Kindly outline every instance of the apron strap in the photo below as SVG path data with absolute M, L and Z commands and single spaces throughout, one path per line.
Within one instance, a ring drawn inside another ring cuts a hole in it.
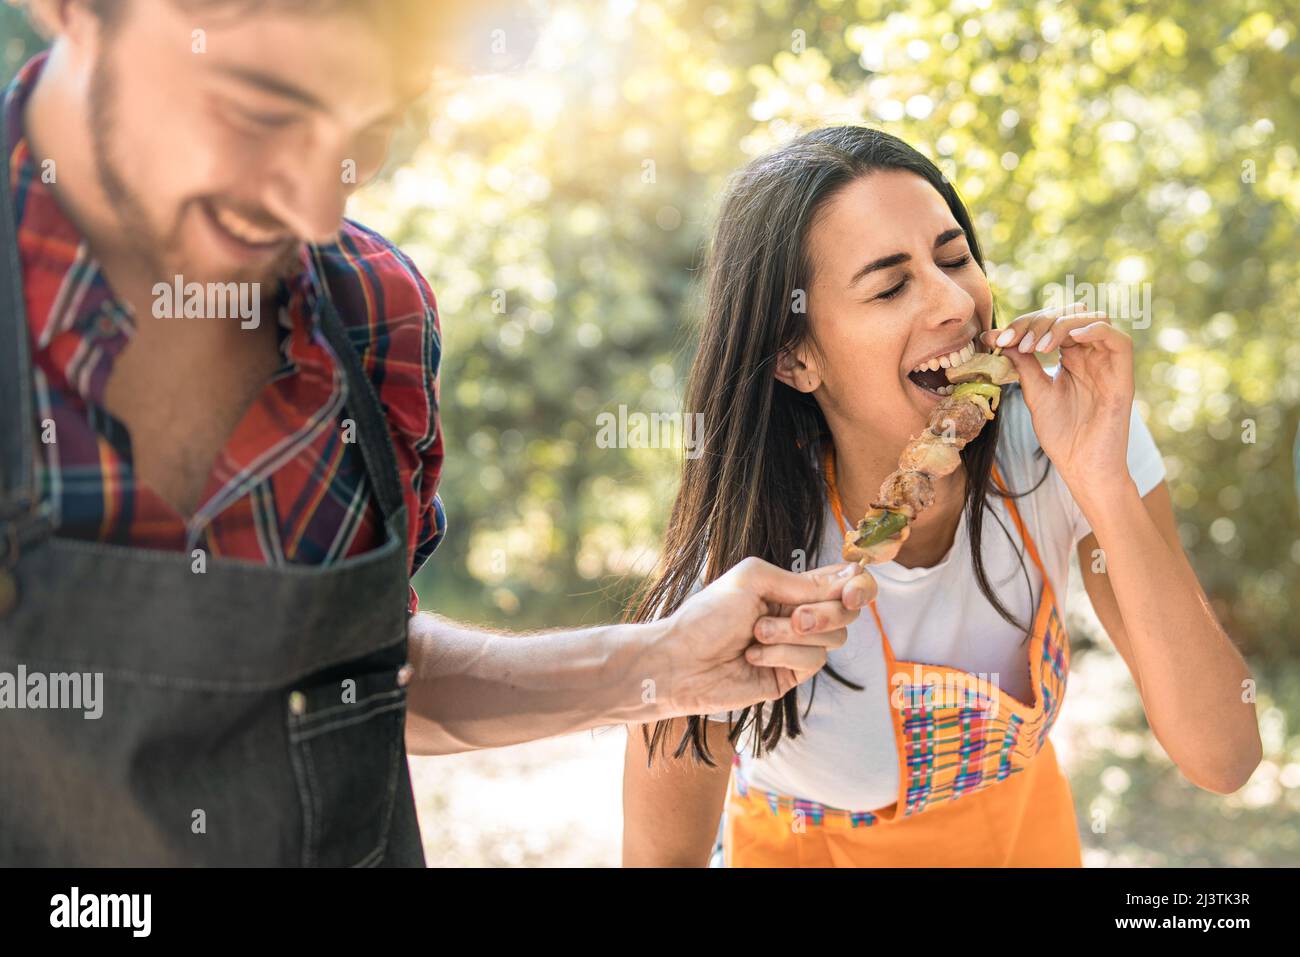
M 0 129 L 0 276 L 0 416 L 4 417 L 0 431 L 0 518 L 27 511 L 36 504 L 33 419 L 31 405 L 31 381 L 29 341 L 11 181 L 11 148 L 4 131 Z
M 995 462 L 992 466 L 992 476 L 999 489 L 1006 495 L 1005 500 L 1010 514 L 1026 546 L 1026 549 L 1046 583 L 1047 574 L 1033 539 L 1028 530 L 1015 503 L 1004 483 Z
M 330 296 L 324 274 L 320 273 L 324 294 L 320 300 L 322 310 L 321 323 L 325 337 L 342 365 L 347 387 L 346 408 L 357 424 L 356 434 L 369 480 L 385 523 L 390 525 L 400 513 L 403 519 L 398 525 L 405 525 L 404 501 L 397 458 L 381 402 L 369 377 L 364 371 L 359 354 L 349 338 Z M 395 533 L 405 537 L 406 528 L 394 528 Z
M 42 505 L 36 483 L 29 337 L 11 182 L 11 154 L 4 123 L 0 121 L 0 569 L 14 566 L 23 550 L 39 543 L 53 534 L 53 519 L 48 507 Z

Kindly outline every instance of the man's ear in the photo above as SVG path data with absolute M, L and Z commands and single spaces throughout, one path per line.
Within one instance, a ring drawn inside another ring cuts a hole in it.
M 98 27 L 99 15 L 88 0 L 7 0 L 11 4 L 24 8 L 32 29 L 47 42 L 52 42 L 62 36 L 73 34 L 79 36 L 84 33 L 88 23 Z
M 801 346 L 793 351 L 783 351 L 778 354 L 774 374 L 777 379 L 800 392 L 813 393 L 819 386 L 821 381 L 815 358 L 806 346 Z
M 28 19 L 34 31 L 47 41 L 52 40 L 60 31 L 60 25 L 63 18 L 63 9 L 64 3 L 59 0 L 24 0 L 17 2 L 10 0 L 11 4 L 25 8 Z

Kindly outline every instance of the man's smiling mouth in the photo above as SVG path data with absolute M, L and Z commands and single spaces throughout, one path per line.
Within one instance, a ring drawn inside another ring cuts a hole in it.
M 251 249 L 273 249 L 282 246 L 293 237 L 282 231 L 274 231 L 258 226 L 232 210 L 224 207 L 215 207 L 209 203 L 208 211 L 215 224 L 230 238 Z

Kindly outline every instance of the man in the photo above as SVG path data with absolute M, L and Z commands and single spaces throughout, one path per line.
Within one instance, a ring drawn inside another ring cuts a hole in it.
M 529 635 L 483 632 L 421 611 L 408 579 L 435 548 L 445 526 L 436 487 L 444 449 L 437 415 L 439 326 L 433 294 L 408 259 L 381 237 L 342 217 L 348 194 L 379 168 L 404 102 L 421 92 L 428 65 L 417 44 L 447 5 L 420 0 L 48 0 L 34 6 L 54 43 L 21 70 L 4 99 L 3 263 L 0 297 L 0 670 L 20 677 L 16 702 L 0 707 L 0 863 L 422 865 L 405 755 L 504 745 L 604 725 L 726 710 L 774 698 L 819 670 L 875 587 L 852 565 L 801 576 L 749 559 L 658 622 Z M 80 688 L 99 713 L 73 707 L 54 688 Z

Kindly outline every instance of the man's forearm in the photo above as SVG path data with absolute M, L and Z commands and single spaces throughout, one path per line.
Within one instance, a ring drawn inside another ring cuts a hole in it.
M 423 611 L 410 620 L 410 655 L 414 674 L 408 690 L 407 747 L 413 754 L 443 754 L 509 745 L 602 726 L 655 719 L 664 708 L 648 664 L 661 624 L 613 625 L 576 630 L 535 633 L 501 633 L 460 624 Z

